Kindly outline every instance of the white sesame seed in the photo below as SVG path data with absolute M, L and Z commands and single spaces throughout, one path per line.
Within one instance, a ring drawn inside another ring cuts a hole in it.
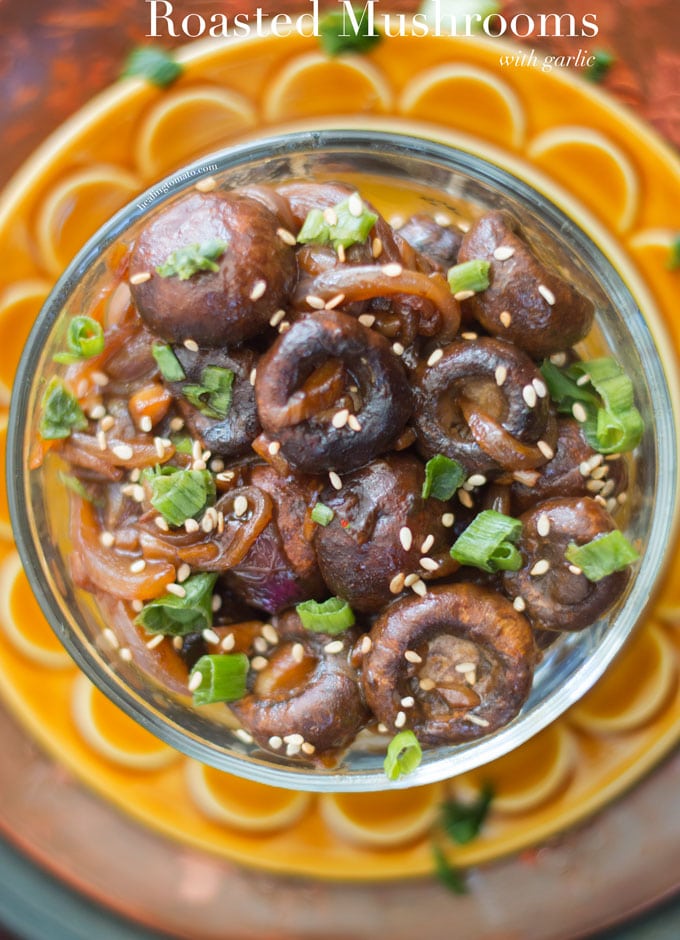
M 299 663 L 303 661 L 305 653 L 304 646 L 300 643 L 295 643 L 292 648 L 291 653 L 293 660 Z
M 361 653 L 365 655 L 371 650 L 372 646 L 372 638 L 367 634 L 362 637 L 361 642 L 359 648 Z
M 405 659 L 409 662 L 413 664 L 419 664 L 423 662 L 422 658 L 416 651 L 412 650 L 406 650 L 404 654 Z
M 115 419 L 110 415 L 106 415 L 101 421 L 100 426 L 101 430 L 105 432 L 110 430 L 115 425 Z
M 338 492 L 342 487 L 342 481 L 339 475 L 334 471 L 329 471 L 329 481 L 332 487 Z
M 103 531 L 100 536 L 100 542 L 103 547 L 109 548 L 113 546 L 115 542 L 115 538 L 113 534 L 107 531 Z
M 420 579 L 419 579 L 411 585 L 411 589 L 417 596 L 424 597 L 427 593 L 427 585 Z
M 626 492 L 622 492 L 616 497 L 617 503 L 620 505 L 624 505 L 626 502 L 628 497 Z
M 214 530 L 215 526 L 215 521 L 211 514 L 206 512 L 202 518 L 200 524 L 200 528 L 204 533 L 208 534 Z
M 143 559 L 138 559 L 133 562 L 129 565 L 130 572 L 134 574 L 143 572 L 146 567 L 146 561 Z
M 332 310 L 339 306 L 345 299 L 345 293 L 339 293 L 326 302 L 325 307 L 326 310 Z
M 500 387 L 504 384 L 507 378 L 507 369 L 504 365 L 499 365 L 495 371 L 495 378 L 496 384 Z
M 382 272 L 388 277 L 398 277 L 402 274 L 403 270 L 402 265 L 398 263 L 390 263 L 382 266 Z
M 150 651 L 158 647 L 164 641 L 165 637 L 163 634 L 157 634 L 148 641 L 146 642 L 146 646 Z
M 471 290 L 462 290 L 454 293 L 454 299 L 459 302 L 469 299 L 475 295 L 475 291 Z
M 248 501 L 246 497 L 242 495 L 240 495 L 235 498 L 233 506 L 233 512 L 236 517 L 241 517 L 247 512 L 248 508 Z
M 249 382 L 253 387 L 255 384 L 257 371 L 256 368 L 252 368 L 249 374 Z
M 532 384 L 539 398 L 544 398 L 548 395 L 548 390 L 546 384 L 539 378 L 537 377 L 532 380 Z
M 460 488 L 457 493 L 458 498 L 462 505 L 467 508 L 473 508 L 474 503 L 470 493 L 465 490 L 465 489 Z
M 559 352 L 550 356 L 550 361 L 555 365 L 559 367 L 563 367 L 567 361 L 567 354 L 564 352 Z
M 254 639 L 253 643 L 253 647 L 256 652 L 261 653 L 265 653 L 268 649 L 268 645 L 264 637 L 260 636 Z
M 175 636 L 172 640 L 172 645 L 175 650 L 181 651 L 183 646 L 183 637 L 179 636 Z
M 328 207 L 323 211 L 323 215 L 324 219 L 329 225 L 333 226 L 337 225 L 338 221 L 337 213 L 332 207 Z
M 522 396 L 526 404 L 529 408 L 533 408 L 537 402 L 537 397 L 536 392 L 533 385 L 525 385 L 522 390 Z
M 283 309 L 278 309 L 270 318 L 269 323 L 271 327 L 276 327 L 282 322 L 286 315 L 286 311 Z
M 91 373 L 91 378 L 95 384 L 101 386 L 105 386 L 109 384 L 109 377 L 103 372 L 98 370 Z
M 371 328 L 375 322 L 376 318 L 373 314 L 361 314 L 358 318 L 358 322 L 365 327 Z
M 546 285 L 541 284 L 537 287 L 538 291 L 550 306 L 554 305 L 556 301 L 555 295 Z
M 142 601 L 137 599 L 131 601 L 132 608 L 136 613 L 140 613 L 143 609 L 144 605 Z
M 606 508 L 608 512 L 613 513 L 617 510 L 619 504 L 618 503 L 615 497 L 609 497 L 606 501 Z
M 545 537 L 549 535 L 551 526 L 550 520 L 549 516 L 545 513 L 541 513 L 538 518 L 536 528 L 538 533 L 541 537 Z
M 77 386 L 76 391 L 76 397 L 81 398 L 85 397 L 88 393 L 89 389 L 89 384 L 87 379 L 81 379 Z
M 586 385 L 591 381 L 591 377 L 589 373 L 585 373 L 579 377 L 576 381 L 576 385 L 581 387 Z
M 202 631 L 202 637 L 206 643 L 213 645 L 218 645 L 220 642 L 220 637 L 215 631 L 210 628 L 207 628 Z
M 586 489 L 590 492 L 594 493 L 598 493 L 603 490 L 605 485 L 604 481 L 598 480 L 589 480 L 586 484 Z
M 464 332 L 460 334 L 463 339 L 470 341 L 474 341 L 478 339 L 478 334 L 474 332 Z
M 434 559 L 427 557 L 422 557 L 419 563 L 422 568 L 426 571 L 433 572 L 438 571 L 439 565 Z
M 471 486 L 476 487 L 482 486 L 486 484 L 487 478 L 482 474 L 474 474 L 469 477 L 467 481 Z
M 89 415 L 92 420 L 99 420 L 105 417 L 106 413 L 106 410 L 103 404 L 98 404 L 90 409 Z
M 117 650 L 120 644 L 116 635 L 110 628 L 106 628 L 102 631 L 102 635 L 110 646 Z
M 143 415 L 140 419 L 139 424 L 140 430 L 147 433 L 152 430 L 153 425 L 151 417 L 147 415 Z
M 119 653 L 120 659 L 126 662 L 131 662 L 133 657 L 131 652 L 129 648 L 125 647 L 120 647 Z
M 358 192 L 353 192 L 348 199 L 348 209 L 351 215 L 355 217 L 360 217 L 364 210 L 363 202 Z
M 395 718 L 394 723 L 395 728 L 402 728 L 406 723 L 407 717 L 404 711 L 400 710 L 397 714 Z
M 411 573 L 405 577 L 404 584 L 405 587 L 411 587 L 419 578 L 419 573 Z
M 182 598 L 186 597 L 186 589 L 181 585 L 174 582 L 167 585 L 166 590 L 167 592 L 176 596 Z
M 399 594 L 402 590 L 404 586 L 405 578 L 404 573 L 400 572 L 394 576 L 391 580 L 389 585 L 389 589 L 392 594 Z
M 489 721 L 473 714 L 467 714 L 467 720 L 474 724 L 484 728 L 489 727 Z
M 399 538 L 404 551 L 410 551 L 412 544 L 413 539 L 411 529 L 407 526 L 403 526 L 400 530 L 399 534 Z
M 216 481 L 227 483 L 232 481 L 235 477 L 235 473 L 232 471 L 225 471 L 216 473 Z
M 130 470 L 128 475 L 130 482 L 136 483 L 140 480 L 141 476 L 141 472 L 140 468 L 136 467 Z
M 126 461 L 132 459 L 134 452 L 132 446 L 125 444 L 121 444 L 113 447 L 112 452 L 118 459 Z
M 424 678 L 419 681 L 419 688 L 423 691 L 430 691 L 436 687 L 436 683 L 432 679 L 428 678 Z
M 143 271 L 134 274 L 130 276 L 129 281 L 130 285 L 139 285 L 148 281 L 151 279 L 151 273 L 147 271 Z
M 248 744 L 253 742 L 253 738 L 251 734 L 246 730 L 242 728 L 234 730 L 234 735 L 244 742 Z
M 375 237 L 372 242 L 371 249 L 372 257 L 376 260 L 382 253 L 383 249 L 383 245 L 382 241 L 379 237 Z
M 427 361 L 427 366 L 433 366 L 437 364 L 441 360 L 443 356 L 443 350 L 440 348 L 433 350 Z
M 305 299 L 307 303 L 311 308 L 315 309 L 320 310 L 325 308 L 325 300 L 319 296 L 313 295 L 307 295 Z
M 518 612 L 523 612 L 526 608 L 526 604 L 524 600 L 521 596 L 516 596 L 513 601 L 513 605 L 514 609 Z
M 337 640 L 329 642 L 323 648 L 326 653 L 332 654 L 336 654 L 341 652 L 344 648 L 344 644 L 342 640 Z
M 301 746 L 301 751 L 307 755 L 311 755 L 315 753 L 316 749 L 315 745 L 310 742 L 305 741 Z
M 305 739 L 303 735 L 298 733 L 293 733 L 283 736 L 283 741 L 288 744 L 292 744 L 294 745 L 301 746 Z
M 290 757 L 296 756 L 300 751 L 301 748 L 300 745 L 288 744 L 286 747 L 286 755 Z
M 283 744 L 282 738 L 277 735 L 273 735 L 268 740 L 268 745 L 273 749 L 277 750 L 281 748 Z
M 171 431 L 176 432 L 180 431 L 184 426 L 184 420 L 180 417 L 175 417 L 171 419 L 169 427 Z
M 578 576 L 582 574 L 582 569 L 579 567 L 575 565 L 572 564 L 568 566 L 568 570 L 573 574 Z
M 290 246 L 296 245 L 296 237 L 288 230 L 282 227 L 278 227 L 276 232 L 277 236 L 286 244 Z
M 499 316 L 499 319 L 501 323 L 506 329 L 510 327 L 512 322 L 512 316 L 509 311 L 502 311 Z
M 189 351 L 194 352 L 198 352 L 199 347 L 197 342 L 190 338 L 184 340 L 183 344 L 185 348 Z
M 347 408 L 343 408 L 335 413 L 332 418 L 331 421 L 332 426 L 337 429 L 344 427 L 348 420 L 349 416 L 349 411 Z
M 220 648 L 225 651 L 229 651 L 233 649 L 235 645 L 235 635 L 232 633 L 228 633 L 222 640 L 220 644 Z
M 601 491 L 601 495 L 605 498 L 610 497 L 616 485 L 614 480 L 608 480 Z
M 535 577 L 545 575 L 550 569 L 550 562 L 546 559 L 541 559 L 534 564 L 530 571 L 530 575 Z
M 507 260 L 513 256 L 515 252 L 514 248 L 510 246 L 505 246 L 501 245 L 496 248 L 493 253 L 495 259 L 499 261 L 503 261 Z
M 442 525 L 446 528 L 450 528 L 454 525 L 455 517 L 453 513 L 444 513 L 441 518 Z
M 165 455 L 165 447 L 161 438 L 156 436 L 154 439 L 154 445 L 156 452 L 157 456 L 162 459 Z
M 415 699 L 411 696 L 406 696 L 401 699 L 400 703 L 403 708 L 408 708 L 413 707 L 415 703 Z
M 217 474 L 224 470 L 225 465 L 223 460 L 220 458 L 213 458 L 210 462 L 210 469 L 213 473 Z
M 554 450 L 546 441 L 540 440 L 537 442 L 537 446 L 540 451 L 547 460 L 552 460 L 554 456 Z
M 188 518 L 184 524 L 185 531 L 190 534 L 199 531 L 200 527 L 198 521 L 192 518 Z
M 393 353 L 398 356 L 402 356 L 406 348 L 400 342 L 395 342 L 392 346 Z
M 572 414 L 575 419 L 579 422 L 585 422 L 587 419 L 587 412 L 584 406 L 579 402 L 575 402 L 572 407 Z
M 191 674 L 188 684 L 188 688 L 190 692 L 196 691 L 201 685 L 203 680 L 203 676 L 201 672 L 197 671 Z
M 361 431 L 362 427 L 356 415 L 350 414 L 347 422 L 350 429 L 356 433 Z
M 609 471 L 609 466 L 605 464 L 594 468 L 591 473 L 592 479 L 602 479 L 608 475 Z
M 265 669 L 268 665 L 268 661 L 265 657 L 257 655 L 252 659 L 250 664 L 252 668 L 256 671 L 261 671 Z
M 378 733 L 385 734 L 389 732 L 389 730 L 387 726 L 382 722 L 381 722 L 377 724 L 376 729 Z
M 435 539 L 433 534 L 428 534 L 423 542 L 420 547 L 420 551 L 425 555 L 432 548 Z

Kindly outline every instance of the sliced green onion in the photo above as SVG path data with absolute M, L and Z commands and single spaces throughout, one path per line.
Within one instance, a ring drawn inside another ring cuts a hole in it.
M 39 433 L 44 440 L 61 439 L 68 437 L 73 430 L 84 430 L 89 423 L 75 396 L 68 389 L 62 380 L 55 376 L 49 382 L 44 392 L 41 404 L 41 416 L 39 426 Z
M 371 22 L 365 8 L 353 8 L 354 22 L 347 11 L 331 11 L 324 14 L 319 21 L 318 37 L 322 48 L 327 54 L 333 56 L 350 53 L 364 53 L 368 51 L 383 38 L 376 28 L 371 29 Z
M 190 676 L 192 680 L 196 674 L 201 675 L 201 682 L 193 693 L 193 703 L 198 706 L 220 702 L 230 702 L 243 698 L 247 690 L 246 682 L 249 669 L 249 659 L 244 653 L 234 653 L 232 654 L 220 654 L 204 655 L 198 659 L 191 671 Z
M 571 376 L 568 369 L 563 371 L 548 359 L 541 365 L 540 370 L 547 386 L 551 399 L 556 403 L 559 413 L 571 414 L 573 403 L 580 402 L 587 406 L 591 405 L 596 406 L 600 403 L 593 391 L 584 385 L 577 385 L 576 376 Z
M 422 489 L 422 498 L 432 497 L 444 501 L 450 499 L 466 479 L 466 472 L 460 463 L 444 455 L 438 454 L 427 461 L 425 469 L 425 478 Z
M 103 328 L 99 322 L 87 316 L 76 316 L 70 321 L 66 337 L 67 351 L 55 354 L 53 360 L 62 364 L 68 364 L 99 355 L 104 349 L 105 340 Z
M 154 359 L 163 378 L 167 381 L 181 381 L 185 379 L 185 372 L 170 345 L 152 344 L 151 351 Z
M 599 83 L 603 81 L 616 61 L 615 54 L 605 50 L 597 50 L 593 56 L 593 61 L 586 69 L 584 73 L 585 78 L 594 83 Z
M 572 542 L 565 552 L 565 556 L 568 561 L 580 569 L 588 580 L 596 582 L 615 572 L 624 569 L 639 559 L 639 554 L 625 536 L 617 529 L 597 537 L 587 544 L 579 546 Z
M 422 750 L 414 731 L 406 730 L 396 734 L 389 743 L 384 761 L 384 771 L 389 780 L 394 781 L 401 776 L 412 772 L 419 766 L 422 759 Z
M 670 246 L 668 259 L 666 264 L 667 270 L 674 271 L 680 269 L 680 235 L 677 235 L 674 239 Z
M 193 441 L 190 435 L 186 434 L 175 434 L 170 437 L 176 453 L 187 455 L 193 455 Z
M 477 799 L 470 803 L 465 803 L 453 800 L 447 801 L 441 806 L 441 824 L 443 829 L 450 838 L 458 844 L 467 844 L 478 836 L 489 812 L 494 794 L 492 788 L 487 782 L 483 787 Z
M 460 292 L 469 291 L 478 292 L 486 290 L 490 284 L 489 276 L 490 262 L 479 259 L 474 259 L 455 265 L 448 270 L 447 277 L 451 291 L 454 295 Z
M 599 359 L 583 362 L 574 363 L 570 370 L 573 375 L 588 376 L 589 383 L 599 396 L 603 406 L 594 414 L 588 410 L 588 417 L 584 425 L 584 434 L 590 446 L 604 454 L 625 452 L 634 449 L 640 441 L 644 428 L 642 418 L 634 403 L 634 395 L 632 382 L 617 362 L 608 356 Z
M 325 527 L 332 521 L 335 515 L 334 511 L 331 508 L 320 502 L 317 502 L 313 508 L 311 513 L 311 517 L 314 522 Z
M 166 87 L 176 80 L 183 72 L 183 66 L 174 60 L 170 53 L 155 46 L 145 46 L 134 49 L 128 56 L 122 72 L 122 77 L 139 77 L 161 88 Z
M 161 634 L 171 636 L 184 636 L 210 628 L 213 622 L 212 593 L 217 577 L 216 573 L 202 572 L 191 576 L 181 584 L 186 596 L 180 597 L 169 593 L 148 602 L 134 620 L 150 634 Z
M 151 471 L 145 471 L 143 478 L 149 482 L 151 490 L 150 502 L 171 526 L 182 526 L 186 520 L 199 514 L 215 498 L 215 484 L 212 474 L 207 470 L 181 469 L 167 466 Z
M 441 847 L 436 842 L 432 842 L 432 849 L 435 874 L 439 881 L 454 894 L 461 895 L 467 894 L 468 890 L 465 878 L 465 873 L 451 865 Z
M 195 243 L 181 247 L 170 253 L 165 262 L 156 268 L 157 273 L 162 277 L 169 277 L 176 276 L 180 280 L 187 280 L 199 272 L 206 271 L 215 272 L 219 270 L 218 260 L 224 253 L 228 247 L 225 241 L 218 239 L 210 239 L 200 243 Z
M 73 475 L 60 471 L 58 475 L 61 482 L 70 490 L 83 499 L 94 504 L 95 499 L 86 488 L 80 479 Z
M 209 365 L 202 370 L 201 379 L 201 384 L 184 384 L 182 391 L 184 397 L 205 416 L 217 419 L 226 417 L 232 402 L 232 388 L 235 375 L 233 371 L 219 366 Z
M 295 607 L 304 628 L 314 632 L 325 633 L 332 635 L 338 634 L 343 632 L 355 623 L 355 615 L 348 602 L 339 597 L 332 597 L 323 602 L 318 602 L 312 599 L 301 603 Z
M 375 213 L 369 211 L 361 201 L 356 215 L 350 209 L 352 205 L 351 199 L 358 200 L 358 193 L 340 202 L 329 211 L 335 216 L 336 222 L 329 223 L 323 211 L 317 208 L 310 210 L 297 237 L 298 244 L 331 244 L 336 251 L 339 247 L 347 248 L 355 244 L 361 244 L 365 242 L 378 217 Z
M 473 566 L 488 572 L 494 572 L 500 570 L 518 570 L 522 565 L 521 555 L 514 545 L 521 533 L 522 525 L 519 520 L 493 510 L 485 510 L 477 515 L 456 541 L 450 551 L 451 556 L 461 564 Z

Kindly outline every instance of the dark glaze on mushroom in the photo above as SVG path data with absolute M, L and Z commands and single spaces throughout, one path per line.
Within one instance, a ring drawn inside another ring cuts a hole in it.
M 247 693 L 227 707 L 259 747 L 279 756 L 331 763 L 364 727 L 381 734 L 412 730 L 423 745 L 456 744 L 488 734 L 512 720 L 524 704 L 540 652 L 558 632 L 584 629 L 616 604 L 630 575 L 620 571 L 593 583 L 565 560 L 565 549 L 610 531 L 627 495 L 627 460 L 595 452 L 578 421 L 558 415 L 540 371 L 540 358 L 580 340 L 589 330 L 593 306 L 525 242 L 516 220 L 498 211 L 471 220 L 466 237 L 419 208 L 398 231 L 346 182 L 290 182 L 235 191 L 189 191 L 154 213 L 123 260 L 113 289 L 129 284 L 132 299 L 104 329 L 105 348 L 94 359 L 69 365 L 63 375 L 87 416 L 63 439 L 49 443 L 82 490 L 71 494 L 72 569 L 75 583 L 96 595 L 146 669 L 155 659 L 172 692 L 184 691 L 197 657 L 244 653 L 248 656 Z M 462 565 L 449 551 L 484 510 L 520 518 L 520 571 L 503 571 L 473 560 Z M 194 579 L 208 576 L 210 595 L 201 598 L 203 618 L 149 639 L 140 618 L 163 597 L 182 610 Z M 490 287 L 461 302 L 467 324 L 461 332 L 461 307 L 447 281 L 447 269 L 470 258 L 490 262 Z M 330 599 L 349 606 L 353 625 L 303 627 L 295 605 Z M 217 240 L 224 246 L 209 263 L 183 278 L 165 266 L 173 251 Z M 337 211 L 342 203 L 352 218 L 368 222 L 360 238 L 337 235 Z M 430 458 L 457 466 L 454 482 L 437 491 Z M 296 241 L 310 211 L 322 217 L 318 237 Z M 472 316 L 488 336 L 467 332 Z M 179 470 L 186 487 L 171 493 Z M 225 381 L 224 395 L 210 381 Z

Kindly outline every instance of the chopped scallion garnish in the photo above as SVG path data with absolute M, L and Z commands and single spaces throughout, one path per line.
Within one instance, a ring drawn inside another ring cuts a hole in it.
M 446 801 L 441 808 L 441 826 L 448 836 L 458 844 L 466 844 L 477 837 L 488 814 L 494 796 L 492 787 L 488 783 L 483 786 L 477 799 L 469 803 L 452 800 Z
M 466 291 L 480 292 L 486 290 L 490 284 L 489 276 L 490 262 L 479 259 L 473 259 L 453 266 L 448 270 L 447 277 L 451 291 L 454 295 Z
M 422 489 L 422 498 L 432 497 L 444 501 L 449 500 L 465 481 L 466 475 L 465 471 L 461 464 L 445 455 L 438 454 L 427 461 L 425 469 L 425 478 Z
M 384 771 L 389 780 L 395 781 L 401 776 L 413 772 L 420 764 L 422 757 L 422 750 L 414 731 L 406 730 L 396 734 L 389 743 L 384 761 Z
M 325 527 L 332 521 L 335 515 L 334 511 L 331 508 L 320 502 L 317 502 L 314 506 L 311 513 L 311 517 L 314 522 Z
M 169 593 L 147 602 L 134 621 L 142 626 L 148 633 L 175 636 L 184 636 L 210 628 L 213 622 L 212 593 L 217 577 L 217 573 L 201 572 L 190 577 L 181 584 L 186 594 L 182 597 Z
M 680 234 L 675 237 L 669 249 L 669 254 L 666 266 L 668 270 L 673 271 L 680 269 Z
M 149 483 L 151 490 L 150 502 L 171 526 L 182 526 L 187 519 L 195 517 L 210 503 L 214 501 L 216 489 L 212 474 L 207 470 L 182 469 L 166 466 L 158 469 L 144 471 L 143 478 Z
M 477 515 L 456 541 L 450 551 L 451 556 L 461 564 L 473 566 L 488 572 L 495 572 L 499 570 L 519 570 L 522 565 L 522 557 L 514 544 L 521 534 L 522 525 L 519 520 L 493 510 L 485 510 Z
M 230 702 L 243 698 L 247 689 L 246 681 L 249 668 L 249 661 L 247 656 L 243 653 L 202 655 L 191 670 L 190 676 L 191 680 L 199 673 L 201 677 L 201 684 L 193 691 L 193 703 L 198 706 L 220 702 Z
M 176 80 L 183 72 L 183 66 L 174 60 L 170 53 L 155 46 L 144 46 L 135 49 L 129 54 L 122 72 L 122 77 L 136 77 L 144 79 L 157 86 L 162 88 L 166 87 Z
M 168 382 L 185 380 L 185 372 L 170 345 L 152 344 L 151 351 L 154 359 L 163 378 Z
M 313 632 L 326 633 L 332 635 L 338 634 L 343 632 L 355 623 L 355 615 L 348 602 L 339 597 L 332 597 L 323 602 L 318 602 L 312 599 L 301 603 L 296 606 L 296 610 L 304 628 Z
M 73 475 L 60 471 L 59 474 L 59 479 L 67 488 L 86 501 L 94 503 L 95 500 L 86 488 L 80 479 Z
M 570 544 L 565 553 L 566 559 L 581 570 L 587 579 L 592 582 L 596 582 L 617 571 L 622 570 L 639 559 L 639 554 L 624 535 L 617 529 L 597 537 L 587 544 L 578 546 L 574 543 Z
M 157 273 L 162 277 L 170 277 L 175 276 L 180 280 L 188 280 L 197 273 L 205 271 L 216 272 L 220 269 L 217 261 L 224 253 L 228 247 L 225 241 L 218 239 L 210 239 L 200 243 L 196 243 L 181 247 L 171 252 L 164 263 L 156 268 Z
M 68 437 L 72 431 L 84 430 L 88 423 L 87 419 L 75 396 L 68 389 L 62 380 L 55 376 L 49 382 L 44 392 L 41 404 L 41 417 L 39 425 L 39 433 L 44 440 L 62 439 Z
M 432 849 L 435 874 L 439 881 L 454 894 L 463 895 L 467 893 L 467 885 L 465 879 L 465 873 L 451 865 L 446 856 L 442 848 L 436 842 L 432 842 Z
M 605 50 L 598 50 L 593 55 L 593 60 L 584 73 L 585 77 L 590 81 L 594 83 L 599 83 L 603 81 L 609 72 L 616 60 L 614 54 Z
M 62 364 L 69 364 L 98 355 L 103 351 L 105 342 L 104 332 L 100 323 L 88 316 L 75 316 L 69 323 L 66 338 L 67 351 L 55 354 L 53 360 Z
M 298 244 L 331 244 L 334 249 L 347 248 L 355 244 L 364 243 L 378 218 L 376 214 L 368 210 L 358 196 L 355 194 L 333 207 L 325 213 L 317 208 L 310 210 L 297 237 Z M 329 216 L 333 221 L 328 221 Z
M 233 371 L 220 366 L 208 365 L 201 371 L 201 384 L 185 384 L 182 389 L 183 396 L 205 416 L 216 419 L 225 418 L 231 405 L 233 380 L 235 376 Z
M 341 11 L 329 11 L 322 16 L 319 21 L 319 40 L 323 49 L 327 54 L 332 56 L 351 53 L 365 53 L 381 40 L 382 36 L 375 27 L 371 28 L 372 22 L 369 18 L 368 7 L 363 9 L 358 7 L 353 9 L 351 14 L 346 8 Z

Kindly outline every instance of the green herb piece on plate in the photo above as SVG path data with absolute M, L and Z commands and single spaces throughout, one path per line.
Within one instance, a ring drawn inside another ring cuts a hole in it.
M 220 269 L 217 262 L 227 249 L 228 245 L 225 241 L 216 238 L 207 240 L 201 243 L 195 243 L 175 249 L 167 258 L 165 262 L 156 268 L 157 273 L 162 277 L 176 277 L 181 281 L 187 280 L 200 272 L 216 272 Z
M 182 585 L 185 591 L 184 598 L 169 593 L 147 602 L 134 621 L 151 634 L 161 634 L 169 636 L 184 636 L 211 628 L 213 623 L 212 594 L 217 577 L 217 573 L 201 572 L 189 577 Z
M 122 77 L 135 77 L 143 79 L 161 88 L 165 88 L 174 82 L 183 73 L 183 66 L 175 60 L 171 53 L 156 46 L 144 46 L 133 49 L 126 60 L 122 73 Z

